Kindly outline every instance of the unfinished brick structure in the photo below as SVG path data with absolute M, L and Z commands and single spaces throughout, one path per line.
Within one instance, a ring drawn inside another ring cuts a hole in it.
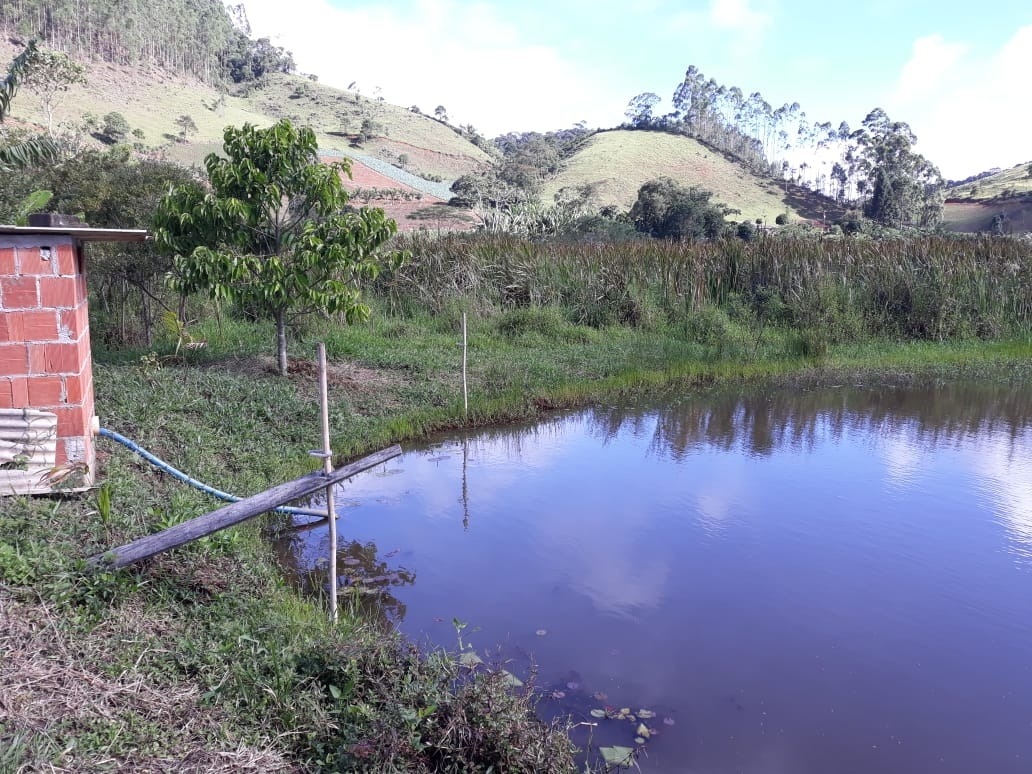
M 94 433 L 96 428 L 84 253 L 85 241 L 143 241 L 147 232 L 90 228 L 71 219 L 49 216 L 41 224 L 26 227 L 0 226 L 0 426 L 0 494 L 51 492 L 58 478 L 70 473 L 76 474 L 64 483 L 80 487 L 92 485 L 95 469 Z M 25 430 L 19 431 L 19 417 Z M 51 416 L 56 417 L 56 432 Z

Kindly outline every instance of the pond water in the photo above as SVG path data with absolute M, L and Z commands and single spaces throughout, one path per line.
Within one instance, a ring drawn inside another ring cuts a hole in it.
M 461 634 L 483 658 L 526 678 L 535 663 L 543 710 L 597 723 L 592 742 L 633 746 L 637 722 L 591 717 L 590 710 L 607 707 L 656 712 L 639 764 L 644 772 L 1032 772 L 1032 390 L 1020 385 L 953 384 L 930 387 L 858 387 L 674 396 L 658 404 L 620 405 L 562 414 L 536 424 L 439 437 L 341 487 L 341 571 L 369 590 L 362 598 L 414 639 L 456 648 L 455 618 L 468 625 Z M 294 534 L 289 546 L 295 567 L 312 568 L 327 551 L 324 530 Z

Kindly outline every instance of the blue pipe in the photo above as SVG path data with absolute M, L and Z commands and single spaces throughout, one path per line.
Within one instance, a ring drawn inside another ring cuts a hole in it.
M 159 469 L 205 493 L 227 502 L 239 502 L 241 498 L 214 488 L 199 481 L 178 470 L 129 439 L 107 428 L 99 428 L 99 435 L 114 440 L 134 452 Z M 284 506 L 273 509 L 277 512 L 291 515 L 326 518 L 327 513 L 318 511 Z

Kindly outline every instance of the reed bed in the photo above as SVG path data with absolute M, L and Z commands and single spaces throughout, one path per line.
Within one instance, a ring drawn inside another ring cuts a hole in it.
M 416 307 L 439 312 L 456 303 L 484 312 L 530 306 L 557 307 L 574 323 L 599 327 L 617 323 L 641 325 L 680 323 L 711 306 L 762 323 L 821 330 L 833 342 L 874 336 L 926 340 L 976 336 L 987 339 L 1028 332 L 1032 323 L 1032 241 L 1009 238 L 931 236 L 917 239 L 869 240 L 763 238 L 750 242 L 732 239 L 710 242 L 680 243 L 650 240 L 596 243 L 527 240 L 503 235 L 454 235 L 441 238 L 414 237 L 408 243 L 414 258 L 402 268 L 381 277 L 374 291 L 396 312 Z

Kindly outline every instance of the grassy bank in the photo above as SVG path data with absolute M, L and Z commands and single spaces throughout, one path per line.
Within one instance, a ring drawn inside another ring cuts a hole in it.
M 414 771 L 560 771 L 572 769 L 574 759 L 562 729 L 535 720 L 533 691 L 512 693 L 502 672 L 465 669 L 444 653 L 421 653 L 360 615 L 346 614 L 340 627 L 331 629 L 317 603 L 298 597 L 283 581 L 263 532 L 275 519 L 230 530 L 120 574 L 84 574 L 82 558 L 212 509 L 209 498 L 152 471 L 121 447 L 102 445 L 97 492 L 64 497 L 0 499 L 0 769 L 119 769 Z M 625 293 L 604 294 L 570 269 L 591 254 L 526 245 L 475 254 L 447 241 L 445 249 L 420 256 L 405 272 L 382 278 L 369 323 L 349 328 L 318 320 L 292 343 L 292 375 L 274 376 L 271 325 L 239 321 L 230 314 L 200 320 L 190 332 L 208 345 L 182 358 L 169 340 L 151 350 L 95 352 L 97 407 L 103 425 L 132 438 L 178 467 L 223 489 L 247 495 L 316 467 L 308 452 L 318 439 L 317 385 L 312 360 L 314 341 L 325 341 L 330 355 L 333 445 L 342 458 L 463 423 L 459 339 L 462 312 L 469 313 L 470 425 L 521 419 L 558 407 L 661 388 L 681 391 L 721 383 L 837 383 L 850 378 L 900 380 L 963 377 L 1032 380 L 1032 338 L 1009 283 L 945 341 L 871 333 L 870 320 L 891 319 L 841 306 L 824 326 L 798 316 L 787 269 L 765 285 L 705 283 L 697 299 L 662 293 L 658 270 L 627 282 L 642 256 L 614 254 L 600 272 Z M 1027 281 L 1027 261 L 1011 273 L 1004 255 L 987 278 L 1004 283 Z M 977 339 L 979 315 L 995 320 L 1000 334 Z M 545 271 L 571 291 L 546 297 L 545 292 Z M 523 286 L 497 269 L 506 255 Z M 859 314 L 854 328 L 828 328 Z

